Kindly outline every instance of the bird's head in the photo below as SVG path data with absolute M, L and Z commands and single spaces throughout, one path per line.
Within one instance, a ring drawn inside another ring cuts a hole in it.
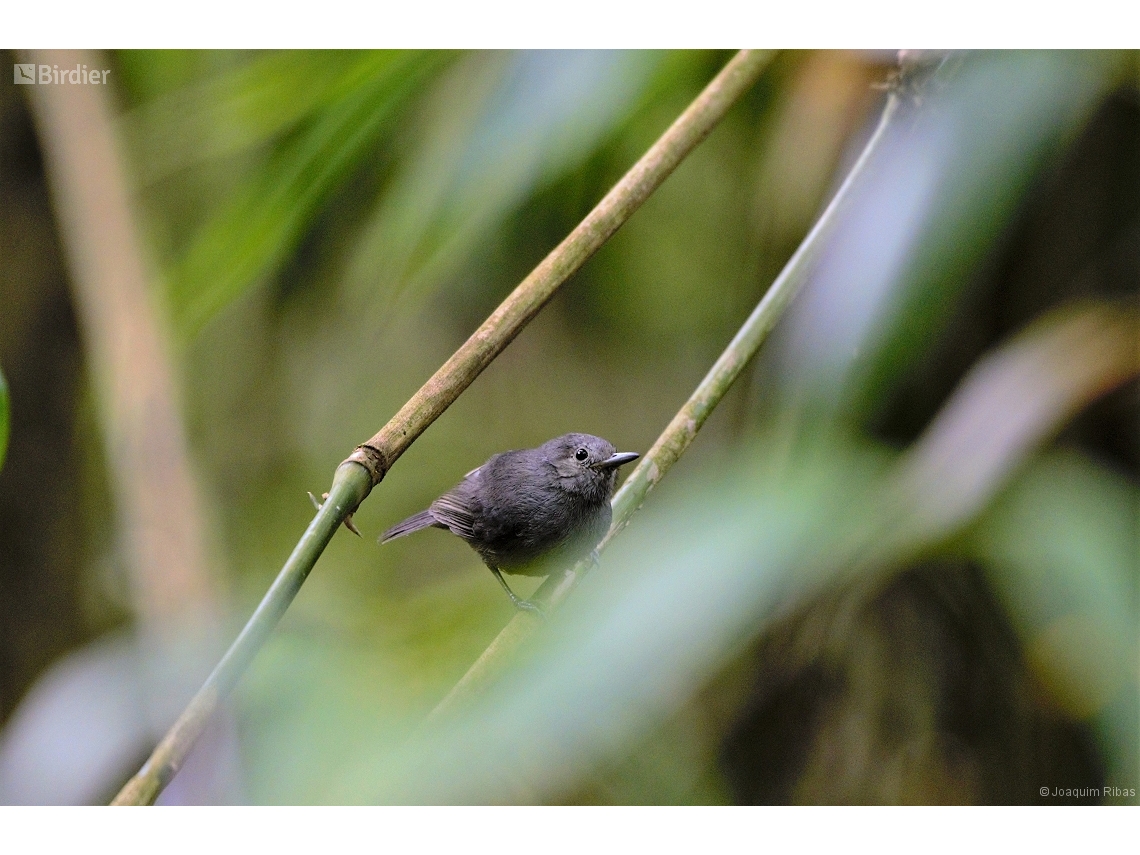
M 613 492 L 618 468 L 624 464 L 637 459 L 639 454 L 631 452 L 616 452 L 613 445 L 600 437 L 579 433 L 569 433 L 545 443 L 542 447 L 543 459 L 554 468 L 564 489 L 570 492 L 586 494 L 594 498 L 609 499 Z

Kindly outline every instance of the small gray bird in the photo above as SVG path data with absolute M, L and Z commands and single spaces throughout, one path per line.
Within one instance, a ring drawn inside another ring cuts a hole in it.
M 609 529 L 612 515 L 610 500 L 616 484 L 617 468 L 640 457 L 636 452 L 618 453 L 608 441 L 588 434 L 568 433 L 533 449 L 507 451 L 493 456 L 487 462 L 468 473 L 458 485 L 435 500 L 429 508 L 393 526 L 380 537 L 381 544 L 430 526 L 445 529 L 465 540 L 485 561 L 513 602 L 520 609 L 538 611 L 535 605 L 514 595 L 500 573 L 544 576 L 591 553 Z

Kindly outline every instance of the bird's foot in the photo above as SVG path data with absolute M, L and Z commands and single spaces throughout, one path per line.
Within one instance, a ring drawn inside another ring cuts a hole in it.
M 520 611 L 531 613 L 545 619 L 547 618 L 547 612 L 540 606 L 534 602 L 514 596 L 512 599 L 514 606 Z
M 497 568 L 491 567 L 492 572 L 511 600 L 514 605 L 519 611 L 523 611 L 535 614 L 545 619 L 546 615 L 545 611 L 537 604 L 519 597 L 514 593 L 503 578 L 500 571 Z

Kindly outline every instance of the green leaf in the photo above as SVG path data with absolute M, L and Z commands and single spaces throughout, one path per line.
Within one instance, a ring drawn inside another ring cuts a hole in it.
M 659 51 L 525 51 L 500 54 L 472 54 L 457 64 L 424 100 L 427 117 L 413 156 L 407 158 L 363 232 L 348 268 L 349 287 L 372 303 L 377 290 L 392 292 L 411 282 L 425 287 L 459 271 L 479 245 L 535 191 L 582 163 L 617 128 L 626 122 L 661 68 L 670 68 Z
M 135 182 L 145 187 L 177 171 L 214 158 L 230 156 L 271 143 L 317 114 L 329 109 L 356 90 L 387 74 L 400 54 L 390 51 L 284 51 L 255 54 L 254 59 L 178 87 L 146 102 L 123 117 L 121 131 L 134 155 Z M 148 52 L 133 58 L 137 77 L 161 76 L 166 52 Z M 216 63 L 232 58 L 228 53 L 215 58 Z
M 1077 718 L 1093 717 L 1108 749 L 1106 755 L 1123 779 L 1134 773 L 1140 746 L 1136 725 L 1140 711 L 1137 677 L 1140 660 L 1136 629 L 1140 622 L 1140 561 L 1136 521 L 1140 516 L 1140 488 L 1123 476 L 1103 468 L 1074 453 L 1055 453 L 1042 457 L 1016 479 L 974 529 L 966 544 L 972 556 L 984 566 L 1016 626 L 1038 677 L 1058 705 Z
M 374 143 L 397 108 L 415 91 L 415 84 L 448 56 L 440 53 L 385 53 L 385 64 L 310 121 L 237 191 L 232 199 L 204 226 L 170 276 L 171 303 L 178 329 L 190 336 L 216 312 L 251 285 L 275 273 L 301 239 L 316 212 Z

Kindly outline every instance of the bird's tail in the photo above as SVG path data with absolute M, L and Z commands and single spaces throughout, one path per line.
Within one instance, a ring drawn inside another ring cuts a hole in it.
M 379 542 L 382 544 L 394 539 L 425 528 L 439 525 L 430 508 L 414 515 L 391 527 L 381 535 Z

